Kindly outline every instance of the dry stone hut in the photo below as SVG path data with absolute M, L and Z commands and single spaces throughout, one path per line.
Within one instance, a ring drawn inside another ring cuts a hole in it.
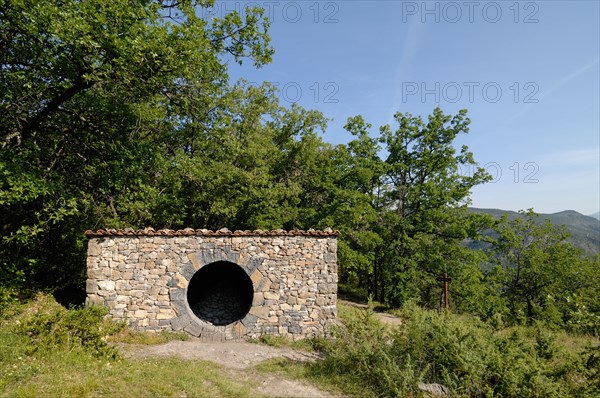
M 86 231 L 85 235 L 89 238 L 87 264 L 87 303 L 106 306 L 114 319 L 126 321 L 130 326 L 140 330 L 158 331 L 163 330 L 182 331 L 207 339 L 233 339 L 259 336 L 263 334 L 278 334 L 297 339 L 315 335 L 325 335 L 336 318 L 337 276 L 337 232 L 330 229 L 322 231 L 277 230 L 273 231 L 231 231 L 224 229 L 217 231 L 187 229 L 181 230 L 155 230 L 149 228 L 142 230 L 108 230 Z

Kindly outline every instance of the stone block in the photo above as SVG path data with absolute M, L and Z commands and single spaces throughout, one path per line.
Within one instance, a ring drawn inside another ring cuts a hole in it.
M 234 333 L 235 338 L 240 338 L 246 335 L 249 331 L 247 327 L 241 322 L 237 322 L 233 325 L 232 329 Z
M 253 314 L 249 313 L 239 322 L 242 322 L 248 329 L 252 329 L 255 325 L 258 319 L 258 317 Z
M 180 300 L 173 300 L 172 299 L 171 304 L 173 308 L 179 316 L 180 315 L 187 314 L 188 312 L 187 305 L 186 301 Z
M 259 270 L 255 270 L 251 275 L 250 278 L 254 286 L 255 286 L 260 282 L 263 277 L 263 275 Z
M 280 296 L 278 293 L 276 293 L 269 291 L 267 291 L 263 293 L 263 295 L 265 300 L 279 300 Z
M 223 259 L 230 262 L 234 263 L 238 263 L 240 257 L 240 253 L 237 251 L 232 250 L 229 246 L 225 246 L 222 251 Z
M 192 321 L 188 316 L 184 315 L 181 315 L 177 317 L 172 319 L 171 319 L 170 323 L 174 331 L 180 331 L 187 327 Z
M 156 319 L 160 320 L 163 319 L 171 319 L 172 317 L 172 315 L 171 314 L 163 313 L 160 313 L 156 314 Z
M 192 278 L 196 271 L 192 265 L 193 264 L 187 263 L 189 264 L 184 265 L 181 270 L 180 273 L 183 277 L 189 281 Z
M 249 258 L 245 265 L 242 265 L 242 267 L 246 272 L 248 275 L 252 275 L 259 267 L 263 262 L 264 259 L 261 257 L 254 256 Z
M 202 265 L 202 264 L 199 258 L 198 253 L 194 252 L 187 254 L 187 257 L 190 261 L 194 270 L 197 271 Z
M 259 292 L 255 293 L 254 292 L 252 304 L 254 306 L 260 306 L 264 305 L 264 297 L 263 293 Z
M 267 307 L 252 307 L 249 313 L 261 319 L 267 319 L 269 315 L 269 308 Z
M 96 257 L 100 255 L 101 251 L 101 249 L 97 241 L 92 239 L 88 243 L 88 254 L 87 252 L 88 257 Z
M 215 262 L 215 257 L 212 249 L 205 249 L 201 254 L 200 258 L 202 266 Z
M 86 292 L 89 294 L 93 294 L 98 292 L 98 285 L 96 281 L 94 280 L 89 279 L 87 280 L 86 281 Z
M 294 324 L 289 326 L 288 327 L 288 332 L 291 334 L 300 334 L 302 333 L 302 329 L 300 325 L 296 324 Z
M 325 262 L 330 263 L 336 263 L 337 261 L 337 256 L 335 252 L 331 253 L 326 253 L 324 254 L 324 258 Z
M 181 274 L 177 273 L 167 282 L 167 286 L 176 288 L 175 287 L 183 289 L 187 288 L 188 284 L 188 280 L 183 276 Z
M 101 290 L 110 291 L 114 291 L 115 289 L 115 285 L 116 285 L 115 281 L 108 281 L 104 280 L 98 282 L 97 285 Z
M 96 294 L 88 294 L 87 298 L 86 299 L 86 305 L 95 305 L 100 306 L 104 304 L 104 299 Z
M 264 277 L 255 285 L 254 290 L 260 292 L 264 292 L 270 290 L 271 286 L 271 282 L 268 278 Z

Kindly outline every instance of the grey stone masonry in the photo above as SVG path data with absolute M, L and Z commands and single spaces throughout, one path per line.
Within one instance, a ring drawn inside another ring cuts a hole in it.
M 181 331 L 209 340 L 256 338 L 264 334 L 278 334 L 294 339 L 327 335 L 329 327 L 336 321 L 337 279 L 337 231 L 296 231 L 231 231 L 224 229 L 217 231 L 187 229 L 178 231 L 143 229 L 85 231 L 89 239 L 87 261 L 87 304 L 107 306 L 112 319 L 124 321 L 137 330 L 158 331 L 162 330 Z

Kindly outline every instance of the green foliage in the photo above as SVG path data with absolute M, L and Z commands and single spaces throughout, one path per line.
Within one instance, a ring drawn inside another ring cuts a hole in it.
M 564 228 L 555 227 L 549 221 L 539 222 L 537 215 L 531 210 L 510 221 L 505 217 L 499 220 L 495 228 L 498 233 L 498 237 L 490 255 L 492 262 L 497 266 L 487 273 L 488 285 L 495 287 L 495 291 L 490 292 L 489 296 L 502 298 L 503 302 L 497 301 L 497 311 L 506 314 L 511 322 L 531 322 L 535 320 L 574 331 L 598 335 L 600 328 L 600 308 L 597 303 L 595 290 L 600 282 L 598 270 L 598 258 L 591 259 L 582 255 L 581 251 L 566 241 L 568 235 Z
M 586 292 L 585 295 L 574 293 L 564 298 L 562 309 L 565 322 L 566 329 L 582 334 L 590 334 L 596 336 L 600 336 L 600 312 L 596 302 L 592 297 L 593 292 Z M 570 288 L 568 290 L 578 290 Z
M 310 365 L 313 379 L 330 379 L 350 392 L 364 396 L 411 396 L 419 394 L 418 383 L 439 383 L 449 388 L 454 396 L 474 397 L 489 396 L 518 397 L 549 397 L 582 396 L 581 391 L 592 391 L 596 384 L 594 369 L 596 358 L 593 354 L 572 360 L 556 343 L 553 335 L 542 327 L 522 331 L 518 329 L 508 333 L 500 333 L 473 317 L 423 310 L 413 304 L 407 304 L 398 313 L 402 320 L 402 326 L 392 330 L 387 329 L 377 322 L 371 312 L 345 308 L 341 313 L 345 324 L 335 331 L 334 338 L 326 346 L 327 356 L 323 361 Z
M 354 218 L 349 214 L 341 224 L 344 240 L 340 245 L 341 279 L 366 287 L 376 300 L 395 305 L 412 300 L 434 307 L 438 301 L 438 284 L 434 279 L 447 271 L 455 280 L 452 287 L 463 295 L 453 304 L 466 311 L 481 299 L 478 295 L 470 295 L 480 289 L 482 276 L 478 268 L 482 258 L 480 253 L 474 253 L 461 245 L 463 239 L 476 237 L 480 228 L 490 222 L 490 218 L 470 213 L 466 209 L 471 188 L 489 180 L 487 173 L 476 165 L 471 153 L 465 145 L 458 152 L 453 144 L 459 134 L 468 132 L 469 121 L 464 110 L 453 116 L 445 114 L 437 107 L 427 121 L 409 114 L 396 113 L 395 118 L 398 126 L 395 131 L 389 126 L 382 126 L 377 140 L 367 134 L 371 126 L 359 116 L 349 119 L 345 128 L 357 138 L 347 144 L 347 159 L 342 170 L 347 173 L 341 187 L 354 191 L 357 201 L 352 204 Z M 476 168 L 471 176 L 461 175 L 460 168 L 465 166 Z M 380 158 L 381 149 L 388 156 Z
M 581 249 L 583 253 L 593 256 L 600 252 L 600 220 L 584 215 L 572 210 L 567 210 L 556 213 L 540 213 L 537 219 L 538 223 L 548 220 L 556 226 L 560 226 L 564 225 L 569 235 L 566 241 Z M 475 208 L 471 207 L 470 210 L 477 213 L 492 215 L 494 218 L 499 219 L 506 215 L 508 220 L 513 220 L 516 218 L 522 218 L 526 216 L 526 212 L 516 212 L 507 210 Z M 479 242 L 473 242 L 468 246 L 473 247 L 477 247 Z M 488 233 L 493 236 L 493 231 L 489 229 Z
M 0 314 L 3 314 L 7 309 L 16 304 L 18 297 L 18 290 L 15 288 L 9 287 L 5 285 L 0 284 Z
M 86 350 L 96 356 L 113 358 L 118 355 L 117 351 L 106 343 L 107 337 L 123 329 L 124 325 L 116 323 L 103 319 L 107 312 L 105 308 L 99 307 L 87 307 L 68 310 L 61 306 L 48 296 L 44 295 L 39 295 L 24 313 L 14 319 L 14 331 L 29 338 L 28 353 L 32 353 L 38 350 L 58 351 L 63 350 Z
M 165 220 L 159 216 L 164 206 L 165 177 L 173 177 L 166 187 L 178 186 L 180 174 L 191 174 L 187 169 L 168 174 L 167 166 L 188 165 L 178 160 L 196 147 L 196 137 L 205 137 L 205 132 L 226 124 L 234 96 L 227 84 L 227 62 L 232 59 L 239 63 L 249 58 L 257 67 L 269 62 L 273 51 L 269 46 L 268 23 L 259 7 L 246 9 L 243 15 L 233 12 L 221 19 L 205 21 L 195 15 L 195 5 L 211 6 L 212 1 L 75 1 L 0 0 L 0 190 L 0 285 L 19 288 L 26 283 L 32 288 L 59 288 L 74 286 L 81 289 L 85 278 L 83 264 L 86 243 L 81 232 L 87 228 L 131 226 L 135 227 L 181 225 L 194 220 L 178 218 Z M 171 198 L 170 208 L 176 207 L 182 198 Z M 218 170 L 209 168 L 211 176 L 218 176 Z M 265 102 L 265 96 L 260 94 L 258 102 Z M 195 206 L 184 206 L 190 213 Z
M 595 345 L 597 346 L 588 348 L 584 353 L 583 369 L 585 376 L 589 382 L 579 388 L 582 393 L 580 396 L 600 396 L 600 345 Z

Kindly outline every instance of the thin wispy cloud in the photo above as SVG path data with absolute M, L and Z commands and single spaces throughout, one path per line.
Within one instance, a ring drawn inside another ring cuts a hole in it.
M 600 148 L 582 148 L 580 149 L 572 149 L 555 151 L 545 154 L 540 157 L 540 162 L 547 162 L 557 166 L 571 165 L 584 166 L 600 165 L 600 158 L 599 156 Z
M 597 58 L 569 74 L 545 91 L 541 93 L 539 99 L 540 101 L 547 97 L 556 91 L 569 83 L 577 78 L 581 75 L 587 72 L 587 71 L 600 63 L 600 57 Z
M 600 57 L 598 57 L 593 60 L 585 64 L 581 67 L 568 74 L 561 79 L 549 88 L 541 93 L 537 98 L 539 102 L 548 97 L 557 91 L 582 75 L 600 63 Z M 521 108 L 520 112 L 517 112 L 511 117 L 506 121 L 506 125 L 508 125 L 528 112 L 534 104 L 529 104 Z

